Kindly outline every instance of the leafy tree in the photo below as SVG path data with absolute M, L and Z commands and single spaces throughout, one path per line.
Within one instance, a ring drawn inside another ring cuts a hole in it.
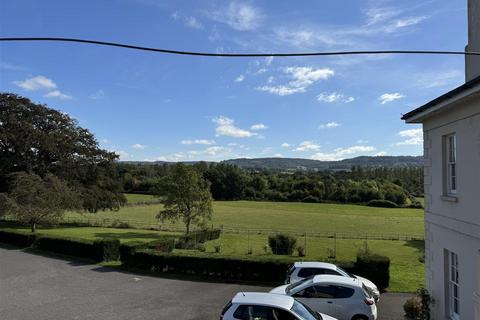
M 19 221 L 27 224 L 31 227 L 31 231 L 34 232 L 37 224 L 52 223 L 56 222 L 63 217 L 64 211 L 72 209 L 77 209 L 81 207 L 81 203 L 75 192 L 63 181 L 51 174 L 46 174 L 43 180 L 39 175 L 23 172 L 19 172 L 12 175 L 12 190 L 6 198 L 8 204 L 6 209 L 15 215 Z
M 29 172 L 44 177 L 48 174 L 53 174 L 73 187 L 83 200 L 83 208 L 91 212 L 106 209 L 117 209 L 127 201 L 122 193 L 121 179 L 119 179 L 115 161 L 118 157 L 115 153 L 102 150 L 93 134 L 86 129 L 79 127 L 77 122 L 66 114 L 39 104 L 35 104 L 28 99 L 14 94 L 0 93 L 0 193 L 5 192 L 10 188 L 7 177 L 11 174 L 17 172 Z
M 182 220 L 186 228 L 186 233 L 188 236 L 192 224 L 198 224 L 210 220 L 213 212 L 212 203 L 212 198 L 209 183 L 196 171 L 194 167 L 182 164 L 177 164 L 172 167 L 171 172 L 160 184 L 156 194 L 161 196 L 164 209 L 158 213 L 157 218 L 161 221 L 170 220 L 175 221 Z

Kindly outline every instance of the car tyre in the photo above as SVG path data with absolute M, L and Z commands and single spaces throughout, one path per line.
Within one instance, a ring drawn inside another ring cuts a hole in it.
M 353 316 L 351 320 L 368 320 L 369 318 L 367 316 L 363 315 L 356 315 L 354 316 Z

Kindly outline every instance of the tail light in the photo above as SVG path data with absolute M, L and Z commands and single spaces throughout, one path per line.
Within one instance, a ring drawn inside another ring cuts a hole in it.
M 374 305 L 375 301 L 374 303 L 374 299 L 368 298 L 367 297 L 364 301 L 367 305 L 372 306 L 370 305 Z

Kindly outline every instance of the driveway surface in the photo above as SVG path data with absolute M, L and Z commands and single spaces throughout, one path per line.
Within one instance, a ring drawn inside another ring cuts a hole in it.
M 0 319 L 19 320 L 59 320 L 76 319 L 127 320 L 143 319 L 219 319 L 219 312 L 235 293 L 242 291 L 268 291 L 268 287 L 181 280 L 140 275 L 119 271 L 115 269 L 17 250 L 0 247 Z M 403 320 L 402 304 L 410 295 L 396 294 L 384 294 L 381 298 L 379 309 L 380 320 Z

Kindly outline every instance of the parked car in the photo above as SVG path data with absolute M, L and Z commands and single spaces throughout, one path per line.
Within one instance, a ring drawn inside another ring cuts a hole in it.
M 374 300 L 366 289 L 365 285 L 359 280 L 355 278 L 335 275 L 316 275 L 292 284 L 280 286 L 270 291 L 272 293 L 291 296 L 308 306 L 315 311 L 325 313 L 342 320 L 377 320 L 377 308 Z
M 324 274 L 329 275 L 336 275 L 354 278 L 356 278 L 362 282 L 372 297 L 378 302 L 380 297 L 380 293 L 376 285 L 371 281 L 365 278 L 355 275 L 349 273 L 340 267 L 334 264 L 321 262 L 296 262 L 289 268 L 285 282 L 285 284 L 295 283 L 311 276 Z
M 266 293 L 248 292 L 236 294 L 234 298 L 226 305 L 222 311 L 220 318 L 222 320 L 338 320 L 330 316 L 313 311 L 307 306 L 301 302 L 287 295 L 282 295 Z

